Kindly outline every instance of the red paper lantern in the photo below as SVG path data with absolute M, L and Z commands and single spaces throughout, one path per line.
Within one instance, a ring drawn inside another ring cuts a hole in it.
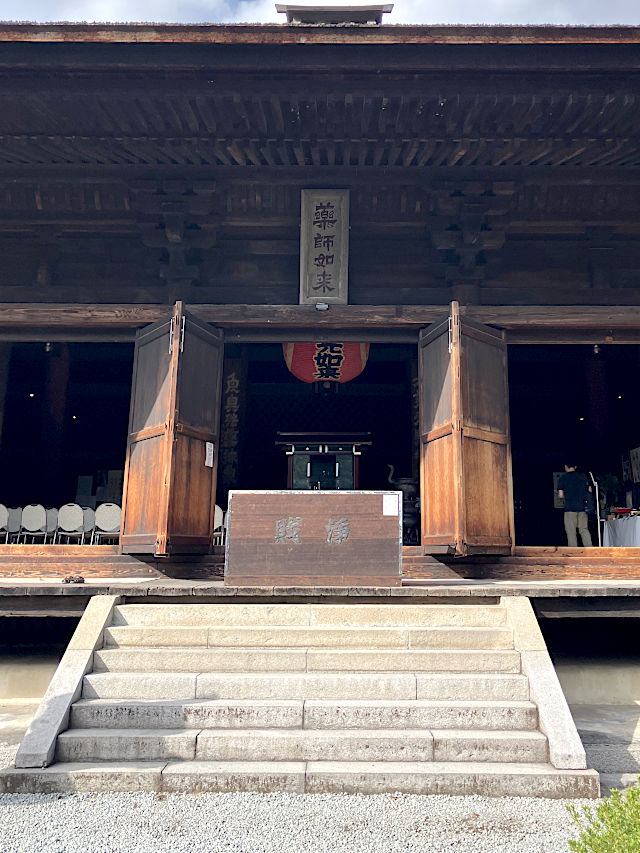
M 307 383 L 320 382 L 332 382 L 345 383 L 359 375 L 367 363 L 370 344 L 350 343 L 306 343 L 283 343 L 283 350 L 285 361 L 290 372 L 300 380 Z

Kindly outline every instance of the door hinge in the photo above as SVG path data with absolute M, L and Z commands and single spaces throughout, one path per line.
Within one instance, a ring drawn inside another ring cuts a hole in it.
M 173 317 L 170 324 L 169 337 L 169 345 L 168 350 L 170 356 L 173 352 L 174 330 L 174 323 L 175 321 Z
M 449 315 L 448 320 L 448 350 L 450 354 L 453 350 L 454 346 L 454 325 L 457 326 L 459 325 L 459 315 L 453 316 Z
M 184 351 L 185 328 L 186 324 L 186 318 L 184 315 L 182 318 L 181 330 L 180 343 L 180 352 Z

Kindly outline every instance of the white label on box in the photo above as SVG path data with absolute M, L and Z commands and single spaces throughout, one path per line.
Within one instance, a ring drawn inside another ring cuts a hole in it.
M 398 495 L 392 494 L 385 494 L 383 497 L 383 516 L 399 516 L 399 506 Z
M 211 442 L 206 442 L 205 466 L 213 468 L 214 464 L 214 444 Z

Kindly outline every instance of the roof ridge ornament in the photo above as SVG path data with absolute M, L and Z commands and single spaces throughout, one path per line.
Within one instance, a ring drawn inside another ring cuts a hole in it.
M 288 24 L 294 26 L 379 26 L 382 22 L 382 15 L 391 12 L 393 8 L 394 3 L 374 4 L 367 3 L 356 5 L 342 5 L 338 4 L 328 5 L 311 5 L 283 3 L 276 3 L 277 12 L 286 14 Z

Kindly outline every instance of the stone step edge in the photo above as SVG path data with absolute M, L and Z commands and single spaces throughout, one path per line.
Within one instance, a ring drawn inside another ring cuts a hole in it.
M 294 703 L 299 704 L 311 704 L 315 707 L 346 707 L 351 709 L 360 707 L 367 708 L 375 707 L 390 708 L 396 707 L 407 708 L 415 707 L 438 710 L 451 708 L 456 710 L 479 709 L 498 710 L 504 708 L 519 710 L 530 710 L 538 707 L 529 700 L 478 700 L 388 699 L 281 699 L 196 699 L 192 698 L 180 699 L 88 699 L 82 698 L 75 702 L 72 707 L 93 707 L 100 708 L 120 705 L 150 707 L 169 706 L 173 707 L 189 705 L 212 707 L 280 707 Z
M 362 627 L 338 626 L 268 626 L 264 628 L 256 626 L 114 626 L 105 630 L 103 650 L 179 650 L 224 649 L 267 650 L 316 649 L 341 651 L 382 650 L 400 651 L 409 650 L 513 650 L 514 646 L 512 630 L 504 626 L 403 626 L 399 625 Z M 254 638 L 241 635 L 250 631 L 282 634 L 277 645 L 266 644 L 237 646 L 233 641 L 233 634 L 245 640 Z M 189 634 L 200 634 L 201 643 L 193 636 L 189 637 L 189 645 L 174 641 Z M 161 632 L 168 642 L 153 642 L 152 631 Z M 377 632 L 384 636 L 377 636 L 371 644 L 365 644 L 363 638 Z M 451 645 L 462 637 L 466 645 Z M 232 637 L 216 637 L 216 632 L 230 634 Z M 347 640 L 354 639 L 363 645 L 350 645 Z M 333 644 L 329 641 L 337 634 L 341 634 Z M 135 632 L 146 633 L 144 637 L 135 637 Z M 314 641 L 309 638 L 309 634 L 316 634 Z
M 595 770 L 559 770 L 547 764 L 476 762 L 263 762 L 231 761 L 227 762 L 167 761 L 131 762 L 121 761 L 58 763 L 42 769 L 17 770 L 13 767 L 0 772 L 0 793 L 129 792 L 143 791 L 176 793 L 253 791 L 263 793 L 274 791 L 297 793 L 338 792 L 444 794 L 482 794 L 486 796 L 531 796 L 553 798 L 598 797 L 600 793 L 599 778 Z
M 455 648 L 447 647 L 373 647 L 363 646 L 359 647 L 337 646 L 336 647 L 307 645 L 303 646 L 267 646 L 263 645 L 249 646 L 213 646 L 197 645 L 193 646 L 181 645 L 171 646 L 167 645 L 159 646 L 117 646 L 109 645 L 98 649 L 96 653 L 117 652 L 125 654 L 139 655 L 149 653 L 177 653 L 181 654 L 204 651 L 214 653 L 224 652 L 243 653 L 279 653 L 312 652 L 333 653 L 342 655 L 364 653 L 373 654 L 377 653 L 382 654 L 440 653 L 449 655 L 470 654 L 478 655 L 491 653 L 496 654 L 517 651 L 513 645 L 506 647 L 484 647 L 480 648 L 466 647 Z
M 287 671 L 278 670 L 270 671 L 245 671 L 205 670 L 198 672 L 189 672 L 174 670 L 145 671 L 135 670 L 116 670 L 112 671 L 94 670 L 85 674 L 85 678 L 97 676 L 104 678 L 110 676 L 117 678 L 128 676 L 146 678 L 150 676 L 169 678 L 179 676 L 196 678 L 200 675 L 215 678 L 268 678 L 283 679 L 293 677 L 298 678 L 304 676 L 348 679 L 355 673 L 349 670 Z M 458 678 L 478 679 L 488 678 L 503 679 L 510 678 L 527 679 L 522 672 L 455 670 L 392 670 L 358 670 L 357 674 L 370 676 L 374 678 L 385 676 L 416 676 L 444 679 L 453 677 Z
M 449 631 L 491 631 L 510 630 L 507 624 L 478 625 L 452 622 L 432 623 L 400 621 L 391 623 L 378 623 L 365 621 L 336 623 L 328 622 L 306 624 L 265 622 L 261 623 L 241 622 L 186 622 L 182 623 L 176 622 L 157 624 L 144 622 L 120 624 L 113 621 L 107 629 L 125 632 L 152 630 L 221 630 L 229 631 L 240 630 L 289 631 L 293 632 L 312 631 L 324 632 L 337 631 L 360 633 L 371 631 L 402 630 L 417 630 L 427 632 L 432 630 Z
M 425 737 L 430 736 L 436 739 L 502 739 L 506 741 L 527 738 L 546 742 L 546 735 L 535 729 L 516 729 L 510 730 L 496 729 L 447 729 L 435 727 L 431 728 L 335 728 L 329 729 L 309 728 L 305 729 L 276 727 L 266 728 L 223 728 L 145 729 L 88 727 L 67 729 L 58 734 L 58 740 L 67 740 L 73 738 L 108 738 L 137 739 L 145 737 L 156 738 L 179 736 L 183 737 L 204 735 L 207 739 L 218 736 L 231 738 L 241 736 L 247 739 L 253 736 L 270 736 L 279 735 L 286 737 L 319 734 L 329 737 L 351 736 L 361 738 L 381 739 L 385 737 L 393 738 Z
M 451 684 L 479 689 L 478 680 L 491 690 L 508 691 L 516 687 L 530 699 L 528 679 L 521 671 L 417 670 L 372 670 L 350 671 L 343 670 L 283 671 L 266 670 L 250 671 L 202 670 L 195 672 L 121 670 L 94 670 L 83 677 L 83 698 L 88 690 L 106 691 L 109 685 L 118 685 L 118 690 L 123 690 L 122 679 L 136 686 L 136 692 L 144 692 L 145 684 L 151 676 L 165 685 L 161 699 L 169 692 L 173 692 L 172 699 L 205 701 L 205 697 L 197 696 L 202 688 L 202 679 L 207 683 L 214 684 L 220 682 L 225 693 L 232 693 L 233 685 L 237 686 L 245 681 L 268 682 L 273 691 L 287 686 L 287 679 L 302 680 L 313 685 L 323 682 L 327 684 L 345 683 L 357 676 L 360 684 L 374 685 L 378 679 L 396 680 L 406 687 L 407 681 L 412 681 L 411 695 L 402 697 L 411 700 L 420 698 L 416 693 L 424 688 L 425 678 L 433 686 L 437 685 L 440 691 L 448 692 Z M 144 700 L 143 696 L 103 697 L 103 699 Z M 512 701 L 509 697 L 494 701 Z M 231 695 L 220 699 L 235 699 Z M 167 685 L 177 687 L 169 691 Z M 267 698 L 293 698 L 288 696 Z M 448 701 L 446 694 L 441 701 Z
M 183 730 L 183 716 L 195 713 L 232 714 L 250 711 L 255 720 L 261 712 L 294 715 L 288 724 L 262 722 L 263 727 L 303 729 L 312 730 L 375 728 L 376 716 L 395 710 L 409 714 L 414 712 L 432 718 L 446 713 L 452 728 L 472 730 L 475 723 L 482 722 L 481 728 L 493 731 L 502 729 L 509 730 L 529 731 L 538 729 L 537 705 L 529 700 L 472 700 L 372 699 L 177 699 L 111 699 L 80 699 L 72 705 L 69 729 L 102 728 L 120 728 L 141 729 L 150 727 L 149 715 L 175 715 L 175 720 L 166 720 L 157 728 Z M 351 713 L 356 721 L 360 717 L 369 726 L 347 725 L 328 721 L 326 725 L 314 723 L 313 714 Z M 256 727 L 241 720 L 226 724 L 219 722 L 212 727 L 244 730 Z M 385 727 L 402 728 L 407 722 L 401 717 L 395 726 L 390 720 Z M 471 719 L 465 725 L 464 715 L 482 715 L 482 721 Z M 447 721 L 440 721 L 437 728 L 447 728 Z M 210 724 L 200 723 L 203 728 L 211 728 Z M 103 719 L 101 715 L 106 712 L 108 716 Z

